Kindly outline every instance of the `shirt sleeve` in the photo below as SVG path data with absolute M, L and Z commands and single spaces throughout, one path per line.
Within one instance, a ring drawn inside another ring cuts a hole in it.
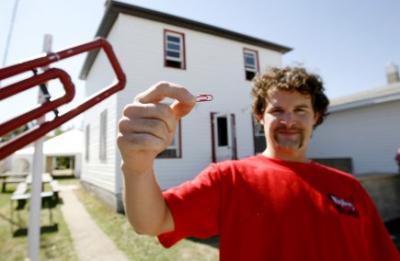
M 220 195 L 220 180 L 218 170 L 215 164 L 212 164 L 198 175 L 195 179 L 184 183 L 177 187 L 163 192 L 163 196 L 171 212 L 174 222 L 174 231 L 165 233 L 158 236 L 160 243 L 165 247 L 170 247 L 180 240 L 187 237 L 207 238 L 218 234 L 219 228 L 219 213 L 221 196 Z

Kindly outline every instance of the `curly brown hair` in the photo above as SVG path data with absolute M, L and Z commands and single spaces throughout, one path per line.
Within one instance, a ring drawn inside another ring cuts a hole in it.
M 318 115 L 318 119 L 314 127 L 314 128 L 323 122 L 324 118 L 328 115 L 327 110 L 329 104 L 329 100 L 325 94 L 322 80 L 318 75 L 314 74 L 308 73 L 305 68 L 299 67 L 291 67 L 279 68 L 275 67 L 267 70 L 264 74 L 256 76 L 253 80 L 253 85 L 251 93 L 253 98 L 252 109 L 256 119 L 262 118 L 266 105 L 266 98 L 268 95 L 269 90 L 275 89 L 291 91 L 291 92 L 296 91 L 302 94 L 311 96 L 312 104 L 314 112 Z

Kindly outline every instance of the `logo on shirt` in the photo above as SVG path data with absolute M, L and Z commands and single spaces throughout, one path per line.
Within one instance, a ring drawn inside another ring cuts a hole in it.
M 328 197 L 330 200 L 335 206 L 337 210 L 341 213 L 356 217 L 360 216 L 359 215 L 358 211 L 355 206 L 351 201 L 341 198 L 332 194 L 328 194 Z

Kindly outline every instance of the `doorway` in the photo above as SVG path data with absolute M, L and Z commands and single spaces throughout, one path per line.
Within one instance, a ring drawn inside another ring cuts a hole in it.
M 235 115 L 231 113 L 211 113 L 212 142 L 212 161 L 217 162 L 225 160 L 237 159 L 236 138 Z

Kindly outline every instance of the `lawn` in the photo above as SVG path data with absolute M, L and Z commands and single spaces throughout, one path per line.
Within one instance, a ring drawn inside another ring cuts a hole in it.
M 14 211 L 14 218 L 11 220 L 10 198 L 15 187 L 10 185 L 5 193 L 0 193 L 0 260 L 24 260 L 27 256 L 27 240 L 26 229 L 29 218 L 28 215 L 27 206 L 20 212 L 21 222 L 18 221 L 16 213 Z M 53 220 L 56 224 L 51 224 L 49 220 L 49 213 L 47 209 L 41 211 L 41 229 L 40 260 L 77 260 L 77 256 L 72 245 L 72 241 L 59 207 L 53 208 Z M 18 226 L 22 227 L 19 230 Z
M 173 247 L 169 249 L 163 248 L 155 237 L 144 236 L 136 234 L 127 221 L 125 216 L 117 213 L 110 209 L 92 196 L 93 195 L 81 189 L 77 191 L 77 195 L 99 227 L 114 241 L 118 248 L 122 250 L 131 260 L 218 260 L 219 252 L 216 246 L 218 239 L 212 239 L 205 241 L 183 240 Z

